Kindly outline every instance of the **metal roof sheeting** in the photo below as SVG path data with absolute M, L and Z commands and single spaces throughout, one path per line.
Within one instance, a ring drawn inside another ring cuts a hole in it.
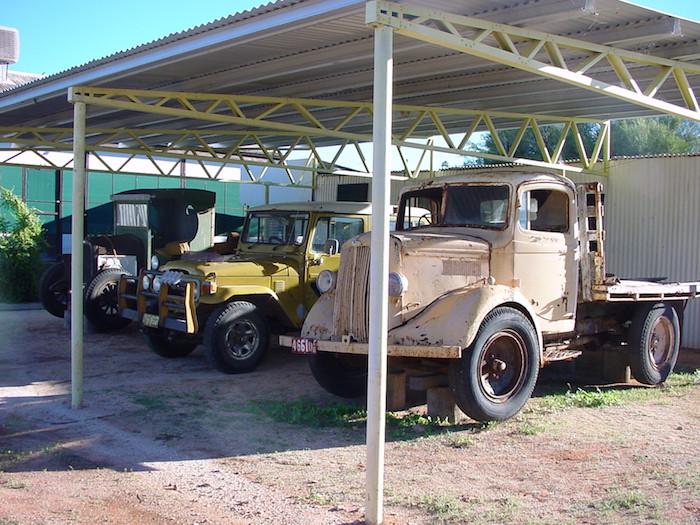
M 35 81 L 0 94 L 0 126 L 69 126 L 72 122 L 72 106 L 65 100 L 68 87 L 77 86 L 314 98 L 338 100 L 371 101 L 373 84 L 373 30 L 365 24 L 365 2 L 361 0 L 281 0 L 202 25 Z M 620 118 L 653 114 L 652 110 L 396 34 L 394 41 L 394 101 L 400 103 L 598 118 Z M 700 24 L 617 0 L 435 0 L 429 3 L 432 9 L 535 29 L 594 43 L 614 44 L 621 48 L 700 64 Z M 125 121 L 134 126 L 164 125 L 163 117 L 102 110 L 89 113 L 88 126 L 123 127 Z M 659 95 L 679 104 L 680 95 L 672 85 Z M 196 124 L 172 120 L 167 122 L 168 127 L 190 127 Z M 699 82 L 697 78 L 688 78 L 693 85 Z M 459 121 L 448 124 L 459 128 Z

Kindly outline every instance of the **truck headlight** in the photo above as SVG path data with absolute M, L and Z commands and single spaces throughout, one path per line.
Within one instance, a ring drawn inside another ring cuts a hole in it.
M 388 279 L 388 295 L 392 297 L 400 297 L 407 291 L 408 287 L 408 282 L 407 278 L 403 275 L 397 272 L 390 272 Z
M 157 270 L 160 265 L 159 259 L 157 255 L 152 255 L 150 261 L 150 266 L 152 270 Z
M 149 275 L 145 274 L 142 277 L 141 282 L 142 288 L 147 291 L 150 287 L 151 283 L 151 279 Z
M 159 292 L 161 288 L 162 282 L 162 280 L 160 276 L 155 276 L 153 279 L 152 283 L 153 289 L 155 292 Z
M 318 288 L 321 293 L 325 293 L 331 289 L 332 289 L 335 284 L 336 278 L 336 274 L 331 271 L 326 269 L 320 272 L 317 278 L 316 284 Z

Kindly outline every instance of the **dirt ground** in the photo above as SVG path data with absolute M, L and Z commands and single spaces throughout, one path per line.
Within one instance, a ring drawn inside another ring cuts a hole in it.
M 364 425 L 319 428 L 280 422 L 263 409 L 267 406 L 293 407 L 298 400 L 323 407 L 340 401 L 317 386 L 303 357 L 278 349 L 271 351 L 263 365 L 252 374 L 229 376 L 209 368 L 200 348 L 183 359 L 165 360 L 149 351 L 133 325 L 118 334 L 85 334 L 84 408 L 71 409 L 70 333 L 62 321 L 39 309 L 0 311 L 0 525 L 79 524 L 189 525 L 200 524 L 361 524 L 364 518 L 365 478 Z M 537 391 L 521 415 L 506 423 L 483 426 L 469 420 L 445 427 L 438 432 L 416 425 L 402 434 L 390 428 L 385 453 L 384 515 L 386 524 L 477 523 L 487 524 L 700 523 L 700 385 L 695 374 L 681 387 L 665 387 L 658 394 L 603 408 L 544 409 L 541 401 L 546 387 L 565 388 L 568 380 L 542 374 Z M 683 354 L 686 364 L 698 365 L 697 354 Z M 643 390 L 641 385 L 619 385 L 613 388 Z

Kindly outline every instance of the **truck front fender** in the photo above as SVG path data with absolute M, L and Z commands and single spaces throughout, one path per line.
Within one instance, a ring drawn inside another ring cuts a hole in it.
M 540 328 L 536 322 L 535 313 L 526 298 L 517 290 L 509 287 L 497 285 L 488 285 L 482 287 L 450 293 L 436 300 L 418 315 L 402 325 L 389 331 L 389 344 L 399 345 L 444 346 L 459 346 L 465 349 L 472 344 L 483 321 L 487 314 L 499 306 L 510 306 L 523 311 L 531 321 L 537 333 L 540 350 L 542 346 L 542 336 Z
M 279 298 L 277 294 L 268 287 L 257 285 L 236 285 L 232 286 L 220 286 L 213 295 L 201 295 L 200 302 L 204 304 L 219 304 L 227 302 L 231 299 L 237 297 L 262 296 L 272 298 L 279 303 Z

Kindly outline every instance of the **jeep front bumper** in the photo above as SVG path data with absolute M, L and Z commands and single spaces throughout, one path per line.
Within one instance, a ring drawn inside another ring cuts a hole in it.
M 142 326 L 152 328 L 162 328 L 192 334 L 198 332 L 199 328 L 196 311 L 196 302 L 199 284 L 197 280 L 186 276 L 180 272 L 142 271 L 138 277 L 125 275 L 120 279 L 119 288 L 119 302 L 120 316 L 137 322 Z M 159 281 L 159 288 L 152 286 L 157 277 Z

